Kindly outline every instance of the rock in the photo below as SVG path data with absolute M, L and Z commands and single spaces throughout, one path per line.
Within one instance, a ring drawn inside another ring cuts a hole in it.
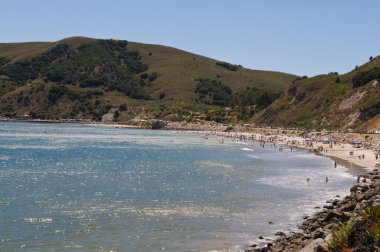
M 323 239 L 319 238 L 315 240 L 314 240 L 306 246 L 300 250 L 298 251 L 301 252 L 313 252 L 320 244 L 324 244 L 326 242 Z
M 270 221 L 269 220 L 268 224 L 274 224 L 274 222 Z
M 259 236 L 258 239 L 264 239 L 264 237 L 263 236 Z
M 324 238 L 326 236 L 324 232 L 320 229 L 321 230 L 317 230 L 314 234 L 313 239 Z
M 353 203 L 349 203 L 341 207 L 341 210 L 344 211 L 351 211 L 355 209 L 356 205 Z
M 367 185 L 360 187 L 360 191 L 363 192 L 365 192 L 369 190 L 369 186 Z
M 276 232 L 275 235 L 276 236 L 285 236 L 287 235 L 283 232 L 279 231 L 280 232 Z
M 326 216 L 324 220 L 325 222 L 329 222 L 331 220 L 335 217 L 336 219 L 340 219 L 342 218 L 342 214 L 335 211 L 330 211 L 332 212 L 329 212 Z
M 322 243 L 318 245 L 315 249 L 316 252 L 327 252 L 329 251 L 328 246 L 329 245 L 325 242 L 326 243 Z
M 331 239 L 333 238 L 333 234 L 332 233 L 330 233 L 328 234 L 327 235 L 324 239 L 326 243 L 327 242 Z
M 339 202 L 340 201 L 336 199 L 336 201 L 335 199 L 332 203 L 333 206 L 337 206 Z
M 329 209 L 333 209 L 335 207 L 332 205 L 324 205 L 323 208 Z
M 333 230 L 338 227 L 338 224 L 334 223 L 330 223 L 325 226 L 324 227 L 325 230 Z
M 304 234 L 302 233 L 294 233 L 293 236 L 294 239 L 298 239 L 302 238 Z
M 355 196 L 355 199 L 360 202 L 361 200 L 362 202 L 363 198 L 364 200 L 366 195 L 361 193 L 357 193 Z

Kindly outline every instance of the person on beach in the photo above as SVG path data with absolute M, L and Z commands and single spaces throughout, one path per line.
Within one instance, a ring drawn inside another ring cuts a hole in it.
M 328 181 L 328 177 L 326 175 L 326 184 Z
M 310 179 L 311 178 L 307 178 L 307 183 L 309 183 Z
M 337 168 L 337 162 L 335 160 L 334 165 L 334 167 Z
M 272 246 L 274 245 L 271 243 L 269 243 L 267 244 L 262 247 L 261 246 L 260 252 L 266 252 L 270 251 L 273 252 Z
M 360 181 L 360 175 L 358 175 L 357 179 L 357 183 L 361 182 Z

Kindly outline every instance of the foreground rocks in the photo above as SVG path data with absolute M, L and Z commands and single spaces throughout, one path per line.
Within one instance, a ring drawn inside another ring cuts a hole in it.
M 282 232 L 280 236 L 276 234 L 278 238 L 274 241 L 275 245 L 274 251 L 282 252 L 299 251 L 305 252 L 314 251 L 328 251 L 327 241 L 332 237 L 331 233 L 335 229 L 354 218 L 360 221 L 360 216 L 364 213 L 364 209 L 371 205 L 375 206 L 380 204 L 380 174 L 377 168 L 373 171 L 368 173 L 362 177 L 361 182 L 353 186 L 350 191 L 350 195 L 340 200 L 336 199 L 328 200 L 327 203 L 322 210 L 309 217 L 305 217 L 303 222 L 299 227 L 302 232 L 292 233 L 285 235 Z M 356 244 L 357 250 L 353 249 L 352 251 L 379 251 L 376 247 L 368 248 L 367 244 Z M 250 251 L 260 251 L 254 248 Z

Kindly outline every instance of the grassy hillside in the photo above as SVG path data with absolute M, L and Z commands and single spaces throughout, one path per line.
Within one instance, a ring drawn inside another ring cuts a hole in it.
M 298 80 L 291 86 L 272 104 L 266 109 L 257 115 L 254 120 L 257 124 L 264 125 L 318 128 L 350 128 L 374 130 L 379 129 L 380 99 L 380 57 L 377 57 L 348 73 L 341 75 L 336 73 L 332 73 L 325 75 L 321 75 L 311 78 Z
M 10 43 L 0 44 L 0 115 L 11 117 L 58 118 L 85 118 L 100 120 L 106 115 L 113 120 L 125 120 L 138 116 L 179 119 L 186 117 L 195 112 L 200 112 L 210 120 L 218 114 L 217 118 L 228 117 L 245 121 L 259 109 L 265 107 L 276 98 L 276 94 L 292 83 L 296 76 L 278 72 L 249 70 L 240 66 L 218 61 L 169 47 L 136 43 L 118 40 L 101 40 L 82 37 L 74 37 L 55 42 Z M 223 112 L 226 106 L 234 108 L 229 112 Z

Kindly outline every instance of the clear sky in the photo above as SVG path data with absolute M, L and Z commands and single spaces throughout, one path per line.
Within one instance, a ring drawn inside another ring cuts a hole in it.
M 0 42 L 47 41 L 53 41 L 72 36 L 81 36 L 122 39 L 138 42 L 167 45 L 220 60 L 242 65 L 247 68 L 280 71 L 309 76 L 335 71 L 344 73 L 366 62 L 370 56 L 377 56 L 380 52 L 380 21 L 379 17 L 380 1 L 376 0 L 226 0 L 104 0 L 5 0 L 1 2 L 0 29 Z

